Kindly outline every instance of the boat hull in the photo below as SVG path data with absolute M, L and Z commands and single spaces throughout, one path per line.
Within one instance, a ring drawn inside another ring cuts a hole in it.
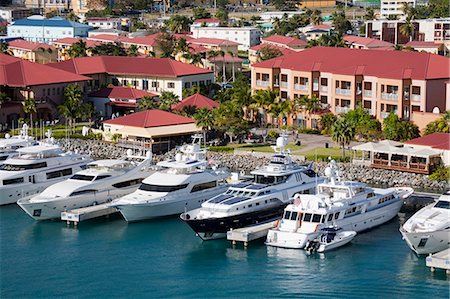
M 332 250 L 345 245 L 352 241 L 354 237 L 355 237 L 357 233 L 353 231 L 351 232 L 346 232 L 338 233 L 333 241 L 333 242 L 325 244 L 323 243 L 322 242 L 317 251 L 319 253 Z
M 180 216 L 202 240 L 210 240 L 214 239 L 225 238 L 227 233 L 231 229 L 236 229 L 279 219 L 281 216 L 287 204 L 283 204 L 270 208 L 251 212 L 242 214 L 218 218 L 194 219 L 189 219 L 189 212 L 185 213 Z
M 42 192 L 49 186 L 65 179 L 63 176 L 60 180 L 55 180 L 37 183 L 31 184 L 33 183 L 23 183 L 17 186 L 17 185 L 6 187 L 4 186 L 0 187 L 0 205 L 14 204 L 20 199 L 29 198 L 38 194 Z
M 435 253 L 449 248 L 450 244 L 450 229 L 436 231 L 430 232 L 408 232 L 401 228 L 400 227 L 400 231 L 404 240 L 405 240 L 407 244 L 416 254 L 421 255 L 425 255 Z

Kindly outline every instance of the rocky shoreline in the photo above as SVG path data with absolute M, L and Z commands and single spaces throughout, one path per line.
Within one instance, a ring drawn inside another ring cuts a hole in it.
M 418 174 L 389 170 L 371 168 L 360 165 L 353 165 L 349 163 L 339 163 L 342 179 L 347 180 L 355 180 L 373 185 L 377 185 L 393 187 L 400 186 L 409 186 L 417 190 L 423 190 L 441 192 L 448 187 L 448 182 L 444 181 L 440 182 L 429 180 L 427 175 Z M 67 140 L 62 139 L 57 142 L 67 151 L 77 151 L 81 153 L 88 154 L 95 159 L 112 159 L 126 156 L 126 149 L 111 143 L 93 140 L 87 140 L 73 139 Z M 269 162 L 268 158 L 255 157 L 251 155 L 237 155 L 222 153 L 208 152 L 208 159 L 209 159 L 222 167 L 226 167 L 232 171 L 243 171 L 248 174 L 252 170 Z M 327 164 L 323 162 L 313 163 L 313 168 L 322 174 Z M 173 155 L 175 151 L 174 150 L 163 155 L 154 155 L 155 162 L 163 160 Z

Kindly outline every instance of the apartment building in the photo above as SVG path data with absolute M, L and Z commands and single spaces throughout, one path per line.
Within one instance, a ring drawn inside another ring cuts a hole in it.
M 428 117 L 433 120 L 436 113 L 442 113 L 447 109 L 446 98 L 446 82 L 450 80 L 449 58 L 427 53 L 370 50 L 324 47 L 315 47 L 299 52 L 254 64 L 251 67 L 252 90 L 265 89 L 279 90 L 281 99 L 290 99 L 306 96 L 317 96 L 321 101 L 324 108 L 336 114 L 345 113 L 360 106 L 367 110 L 371 115 L 382 121 L 392 111 L 403 119 L 412 120 L 420 114 L 422 120 Z M 303 125 L 315 127 L 319 118 L 310 117 L 301 112 L 292 114 L 286 119 L 286 123 Z
M 32 62 L 43 63 L 43 64 L 57 61 L 58 54 L 57 49 L 47 44 L 33 42 L 27 41 L 21 39 L 17 39 L 12 41 L 8 42 L 8 51 L 12 56 L 27 60 Z
M 115 86 L 126 86 L 154 93 L 159 95 L 164 91 L 170 91 L 182 98 L 182 90 L 197 85 L 207 85 L 214 82 L 214 75 L 212 71 L 166 58 L 148 58 L 116 56 L 94 56 L 90 57 L 82 57 L 51 64 L 49 66 L 77 74 L 87 76 L 92 79 L 91 85 L 86 88 L 85 92 L 92 92 L 97 90 L 101 87 L 111 84 Z
M 83 20 L 85 16 L 86 12 L 87 12 L 91 9 L 103 9 L 103 6 L 93 7 L 88 8 L 88 0 L 25 0 L 23 4 L 27 8 L 31 8 L 38 9 L 45 13 L 53 11 L 63 12 L 64 11 L 72 10 L 74 13 L 76 15 Z
M 13 21 L 26 18 L 34 14 L 39 12 L 39 10 L 27 8 L 19 7 L 0 7 L 0 20 L 3 20 L 9 23 L 13 22 Z
M 65 38 L 57 40 L 56 40 L 52 42 L 52 46 L 57 50 L 57 61 L 62 61 L 69 60 L 71 57 L 68 55 L 68 51 L 71 46 L 75 43 L 80 42 L 78 41 L 83 40 L 86 44 L 87 51 L 86 52 L 88 56 L 91 56 L 91 50 L 88 48 L 92 48 L 101 44 L 101 42 L 84 39 L 78 38 Z
M 411 7 L 415 7 L 416 5 L 416 0 L 381 0 L 380 3 L 380 18 L 385 19 L 390 15 L 394 15 L 400 18 L 404 17 L 403 8 L 405 4 L 409 5 Z
M 87 24 L 92 27 L 94 28 L 105 29 L 118 29 L 121 25 L 121 19 L 119 18 L 109 18 L 105 17 L 105 18 L 100 17 L 96 17 L 94 18 L 90 18 L 86 19 Z
M 251 47 L 256 45 L 260 43 L 261 29 L 254 27 L 196 27 L 191 27 L 192 35 L 193 38 L 215 38 L 224 39 L 235 42 L 239 43 L 239 50 L 247 50 Z

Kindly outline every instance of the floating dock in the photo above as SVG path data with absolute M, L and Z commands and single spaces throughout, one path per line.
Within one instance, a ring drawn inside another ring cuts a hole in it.
M 430 269 L 433 273 L 436 269 L 441 269 L 446 270 L 447 275 L 450 275 L 450 248 L 447 249 L 442 251 L 434 254 L 430 254 L 426 259 L 426 266 L 430 267 Z
M 76 227 L 79 222 L 91 219 L 110 215 L 118 212 L 118 208 L 108 206 L 108 202 L 103 204 L 97 205 L 66 211 L 61 213 L 61 220 L 66 221 L 69 226 L 72 222 Z
M 261 238 L 266 237 L 269 229 L 274 228 L 277 222 L 278 221 L 271 221 L 273 222 L 268 222 L 252 226 L 237 229 L 233 229 L 227 232 L 227 239 L 231 241 L 234 246 L 238 242 L 243 242 L 245 247 L 248 247 L 248 242 Z

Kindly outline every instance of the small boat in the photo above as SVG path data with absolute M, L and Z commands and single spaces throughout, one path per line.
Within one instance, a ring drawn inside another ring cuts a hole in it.
M 311 253 L 316 252 L 320 253 L 334 249 L 343 246 L 351 241 L 355 237 L 357 233 L 354 231 L 338 231 L 341 229 L 334 227 L 329 228 L 325 228 L 321 230 L 321 234 L 315 239 L 306 243 L 305 250 Z

